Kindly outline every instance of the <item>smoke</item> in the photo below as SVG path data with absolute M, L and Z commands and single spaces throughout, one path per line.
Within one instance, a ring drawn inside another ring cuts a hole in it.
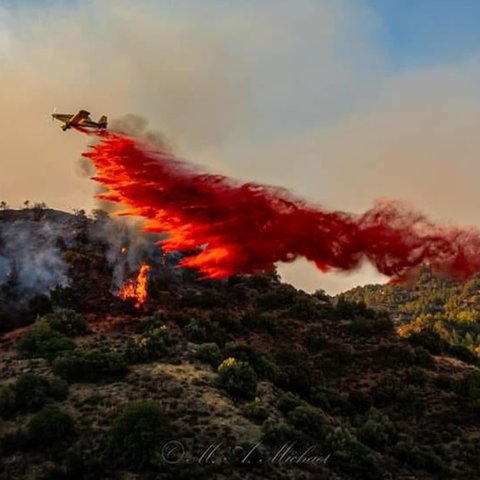
M 65 286 L 69 285 L 68 270 L 68 265 L 63 261 L 61 248 L 58 243 L 59 239 L 66 243 L 70 242 L 73 237 L 61 224 L 49 222 L 36 222 L 27 220 L 10 223 L 0 223 L 0 285 L 14 280 L 18 288 L 16 292 L 21 300 L 25 300 L 37 294 L 47 294 L 57 286 Z
M 239 183 L 227 177 L 203 172 L 196 167 L 142 141 L 118 134 L 99 132 L 99 142 L 83 155 L 91 159 L 97 170 L 96 180 L 107 188 L 107 192 L 99 196 L 104 200 L 125 205 L 124 215 L 141 216 L 147 220 L 144 231 L 169 234 L 161 243 L 166 252 L 196 250 L 197 252 L 181 260 L 180 265 L 199 269 L 206 278 L 221 278 L 240 273 L 249 273 L 272 268 L 277 261 L 290 262 L 302 256 L 313 262 L 321 272 L 333 269 L 348 271 L 357 268 L 363 259 L 367 259 L 383 274 L 398 280 L 408 279 L 421 267 L 429 267 L 437 274 L 459 279 L 464 279 L 480 271 L 480 230 L 438 226 L 421 214 L 398 202 L 382 201 L 361 215 L 326 210 L 295 197 L 284 189 L 252 183 Z
M 112 268 L 112 291 L 116 294 L 125 281 L 133 273 L 137 271 L 143 261 L 147 259 L 154 264 L 158 264 L 158 258 L 162 256 L 162 251 L 155 247 L 153 237 L 141 232 L 141 221 L 134 219 L 119 218 L 117 217 L 111 218 L 105 217 L 91 224 L 89 230 L 89 238 L 94 241 L 100 241 L 106 245 L 106 257 L 107 261 Z

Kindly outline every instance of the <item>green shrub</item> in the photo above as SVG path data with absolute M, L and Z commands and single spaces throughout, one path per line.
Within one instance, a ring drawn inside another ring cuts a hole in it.
M 288 310 L 288 314 L 294 318 L 307 321 L 311 321 L 320 318 L 321 312 L 316 302 L 310 295 L 304 294 L 299 294 L 297 296 Z
M 81 314 L 69 309 L 59 309 L 42 317 L 50 326 L 53 329 L 69 337 L 86 334 L 88 330 L 86 320 Z
M 319 385 L 311 388 L 309 394 L 310 403 L 334 415 L 349 415 L 355 411 L 354 407 L 347 398 L 334 390 L 325 386 Z
M 15 393 L 15 403 L 17 409 L 26 410 L 36 410 L 42 407 L 46 402 L 49 395 L 49 382 L 47 378 L 35 374 L 27 373 L 28 374 L 21 375 L 13 386 L 13 389 Z
M 140 470 L 158 463 L 157 454 L 161 448 L 163 442 L 169 439 L 171 433 L 170 422 L 163 412 L 161 406 L 155 401 L 140 401 L 128 405 L 124 410 L 113 422 L 108 435 L 108 443 L 107 452 L 113 461 L 128 468 Z
M 0 392 L 0 416 L 6 416 L 17 411 L 34 411 L 40 409 L 47 401 L 54 400 L 64 400 L 68 394 L 68 385 L 63 380 L 57 379 L 52 379 L 34 374 L 28 373 L 20 376 L 14 384 L 2 388 Z
M 277 408 L 284 414 L 286 414 L 295 409 L 295 408 L 304 404 L 304 401 L 297 395 L 290 392 L 287 392 L 280 397 L 277 403 Z
M 126 361 L 134 363 L 150 361 L 166 355 L 168 351 L 167 343 L 169 342 L 168 333 L 165 328 L 161 327 L 148 330 L 143 334 L 133 339 L 128 342 L 125 354 Z
M 323 440 L 325 433 L 325 424 L 324 417 L 314 408 L 307 405 L 299 405 L 287 414 L 287 420 L 293 427 L 313 439 L 319 441 Z
M 24 335 L 17 344 L 17 349 L 23 353 L 33 355 L 37 355 L 51 360 L 60 354 L 75 348 L 75 342 L 61 333 L 53 329 L 45 319 L 41 319 L 34 323 L 29 332 Z
M 219 385 L 223 388 L 233 397 L 244 398 L 249 399 L 255 396 L 257 389 L 257 375 L 248 362 L 239 361 L 232 357 L 229 357 L 221 363 L 218 368 L 219 380 Z
M 204 343 L 207 339 L 207 334 L 206 327 L 197 320 L 191 320 L 185 327 L 185 333 L 188 340 L 194 343 Z
M 58 409 L 57 407 L 50 406 L 45 408 L 33 416 L 27 425 L 27 435 L 29 444 L 37 447 L 71 439 L 75 433 L 75 428 L 73 419 L 69 414 Z
M 411 438 L 405 435 L 401 435 L 400 439 L 392 449 L 393 455 L 402 463 L 407 464 L 415 468 L 427 471 L 433 473 L 439 473 L 445 470 L 446 467 L 440 457 L 430 450 L 418 447 Z
M 281 371 L 277 365 L 264 355 L 251 347 L 246 345 L 238 344 L 234 342 L 230 342 L 225 345 L 224 352 L 224 357 L 233 357 L 241 361 L 248 362 L 260 378 L 265 378 L 275 382 L 277 381 Z
M 358 430 L 358 437 L 360 441 L 374 448 L 382 449 L 389 445 L 395 443 L 397 436 L 395 427 L 387 415 L 375 408 L 371 408 L 367 413 L 366 417 L 364 422 Z
M 261 424 L 268 418 L 269 414 L 267 409 L 261 402 L 255 401 L 245 404 L 243 408 L 243 414 L 248 418 L 256 423 Z
M 434 355 L 439 355 L 449 348 L 448 342 L 442 339 L 438 333 L 431 330 L 423 330 L 423 331 L 411 333 L 407 340 L 414 346 L 420 346 L 424 348 Z
M 303 433 L 297 430 L 291 425 L 284 422 L 279 422 L 269 419 L 264 422 L 262 429 L 262 440 L 271 445 L 284 445 L 289 442 L 307 443 L 308 439 Z
M 209 364 L 215 368 L 221 363 L 222 359 L 222 355 L 220 349 L 216 343 L 211 342 L 209 343 L 203 343 L 199 345 L 196 351 L 196 357 L 201 361 Z
M 354 439 L 355 440 L 348 441 L 344 447 L 340 450 L 335 451 L 333 455 L 333 464 L 347 474 L 349 478 L 355 478 L 365 480 L 380 480 L 385 478 L 384 470 L 383 472 L 377 464 L 374 457 L 366 446 Z
M 368 335 L 389 332 L 393 331 L 394 325 L 390 318 L 386 317 L 372 318 L 361 316 L 355 316 L 350 325 L 350 329 L 352 333 L 362 335 Z
M 113 351 L 91 350 L 83 350 L 78 349 L 66 353 L 54 360 L 52 367 L 55 374 L 68 381 L 91 381 L 101 379 L 107 377 L 117 376 L 126 373 L 127 369 L 123 356 Z

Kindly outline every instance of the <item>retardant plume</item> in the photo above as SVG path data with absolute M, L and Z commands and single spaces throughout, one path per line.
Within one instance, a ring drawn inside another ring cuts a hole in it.
M 240 183 L 225 176 L 202 172 L 199 168 L 145 142 L 125 135 L 108 132 L 99 135 L 99 142 L 83 155 L 90 158 L 97 170 L 97 175 L 93 178 L 107 188 L 107 192 L 99 195 L 100 199 L 123 204 L 126 208 L 121 214 L 140 216 L 146 219 L 145 230 L 151 232 L 165 232 L 169 237 L 159 243 L 165 251 L 195 251 L 180 262 L 184 266 L 196 268 L 207 278 L 223 278 L 240 273 L 249 273 L 272 268 L 276 262 L 289 262 L 304 256 L 324 272 L 330 269 L 352 270 L 366 257 L 379 271 L 395 280 L 406 279 L 420 267 L 427 266 L 437 274 L 462 279 L 480 271 L 480 231 L 472 228 L 466 229 L 436 225 L 420 214 L 397 202 L 383 200 L 361 215 L 326 210 L 293 196 L 285 189 L 252 183 Z

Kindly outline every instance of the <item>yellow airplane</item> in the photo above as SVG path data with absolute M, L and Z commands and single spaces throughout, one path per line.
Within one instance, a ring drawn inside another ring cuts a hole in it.
M 107 127 L 107 116 L 101 116 L 97 123 L 90 118 L 90 112 L 85 110 L 81 110 L 74 114 L 66 114 L 52 113 L 52 118 L 63 122 L 62 129 L 64 131 L 71 128 L 76 126 L 103 129 Z

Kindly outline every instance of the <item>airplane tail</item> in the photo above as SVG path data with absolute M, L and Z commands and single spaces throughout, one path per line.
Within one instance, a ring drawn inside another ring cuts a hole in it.
M 107 116 L 103 115 L 104 116 L 101 116 L 98 122 L 98 123 L 100 126 L 105 128 L 107 125 Z

